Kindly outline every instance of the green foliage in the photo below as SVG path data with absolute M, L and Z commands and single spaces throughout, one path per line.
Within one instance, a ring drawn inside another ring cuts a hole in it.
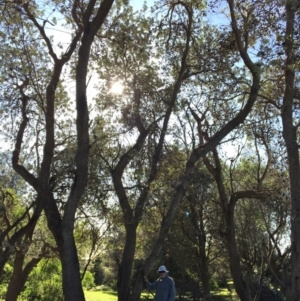
M 0 289 L 0 300 L 5 298 L 6 293 L 9 280 L 10 279 L 12 275 L 13 269 L 11 265 L 12 263 L 10 262 L 5 264 L 3 273 L 1 278 Z
M 49 260 L 45 259 L 40 261 L 36 268 L 32 272 L 29 276 L 28 280 L 26 284 L 25 290 L 21 293 L 20 298 L 23 298 L 27 300 L 51 301 L 62 301 L 63 299 L 62 291 L 61 274 L 61 266 L 59 260 L 55 259 Z
M 170 203 L 184 174 L 187 160 L 192 152 L 220 131 L 224 125 L 242 110 L 249 96 L 252 77 L 242 63 L 235 36 L 226 22 L 221 26 L 212 25 L 206 17 L 221 1 L 210 1 L 212 10 L 201 1 L 158 1 L 150 15 L 145 4 L 142 12 L 135 12 L 127 0 L 118 0 L 94 41 L 89 68 L 92 76 L 99 75 L 97 98 L 89 104 L 90 122 L 89 185 L 77 209 L 74 235 L 82 270 L 87 261 L 85 255 L 101 254 L 101 260 L 95 260 L 93 269 L 86 272 L 82 284 L 87 290 L 101 283 L 100 289 L 116 288 L 117 267 L 121 260 L 125 239 L 122 215 L 129 208 L 121 210 L 117 204 L 110 176 L 119 159 L 132 147 L 139 132 L 144 132 L 153 123 L 140 151 L 134 150 L 133 158 L 126 167 L 122 180 L 129 207 L 138 204 L 139 197 L 149 191 L 145 202 L 134 211 L 134 222 L 141 222 L 138 228 L 132 282 L 156 240 L 161 221 L 165 221 Z M 263 200 L 243 199 L 236 206 L 236 236 L 243 267 L 251 277 L 257 277 L 264 256 L 258 255 L 268 251 L 282 270 L 280 248 L 265 249 L 289 235 L 288 224 L 290 216 L 288 178 L 281 126 L 277 119 L 281 112 L 285 70 L 294 70 L 298 62 L 285 66 L 282 56 L 285 52 L 283 29 L 282 1 L 242 1 L 236 0 L 236 16 L 244 51 L 251 50 L 251 59 L 261 65 L 256 71 L 261 70 L 263 79 L 259 98 L 245 123 L 234 131 L 230 139 L 240 145 L 246 138 L 245 153 L 240 152 L 235 159 L 222 158 L 224 185 L 229 195 L 241 190 L 259 190 L 265 193 Z M 15 5 L 14 1 L 4 1 L 1 7 L 5 10 L 0 17 L 1 64 L 0 69 L 0 111 L 1 133 L 14 144 L 22 119 L 29 121 L 23 139 L 22 155 L 19 163 L 33 175 L 39 174 L 45 136 L 45 114 L 50 107 L 46 103 L 47 87 L 52 74 L 53 59 L 48 56 L 49 52 L 37 29 L 26 16 L 22 7 Z M 170 269 L 178 286 L 199 285 L 202 277 L 212 276 L 211 285 L 217 289 L 217 280 L 228 273 L 228 259 L 224 249 L 224 220 L 216 198 L 217 188 L 206 174 L 197 170 L 190 181 L 190 188 L 184 191 L 178 212 L 160 258 Z M 76 173 L 75 166 L 76 135 L 69 82 L 74 79 L 76 56 L 62 75 L 55 93 L 55 127 L 54 156 L 50 171 L 49 188 L 53 193 L 61 217 Z M 21 297 L 27 300 L 61 300 L 61 268 L 58 261 L 43 259 L 31 274 Z M 41 2 L 29 1 L 29 8 L 43 28 L 56 25 L 62 20 L 68 30 L 81 27 L 81 15 L 89 1 L 81 1 L 79 6 L 72 11 L 71 2 L 54 0 Z M 19 197 L 22 184 L 0 165 L 2 197 L 0 206 L 1 230 L 21 216 L 28 201 Z M 187 6 L 193 14 L 190 46 L 180 89 L 176 96 L 176 102 L 161 153 L 154 155 L 162 130 L 162 120 L 174 91 L 172 87 L 177 79 L 187 35 Z M 208 274 L 198 265 L 202 247 L 210 265 Z M 123 95 L 113 95 L 109 89 L 115 81 L 120 81 L 124 86 Z M 33 237 L 39 242 L 46 232 L 40 224 Z M 2 280 L 6 285 L 11 275 L 11 266 L 7 265 Z M 153 157 L 158 157 L 157 173 L 150 173 Z M 105 237 L 99 221 L 111 228 Z M 198 114 L 202 122 L 196 123 L 192 110 Z M 28 105 L 23 113 L 21 99 Z M 209 154 L 207 159 L 213 162 L 213 156 Z M 100 1 L 93 10 L 93 18 Z M 156 272 L 152 271 L 151 277 L 156 278 Z M 29 256 L 38 253 L 34 249 Z M 2 285 L 0 293 L 5 293 Z M 52 237 L 46 240 L 53 243 Z
M 82 284 L 83 288 L 88 290 L 92 288 L 95 284 L 94 285 L 95 282 L 93 274 L 89 271 L 86 271 L 86 272 L 82 281 Z

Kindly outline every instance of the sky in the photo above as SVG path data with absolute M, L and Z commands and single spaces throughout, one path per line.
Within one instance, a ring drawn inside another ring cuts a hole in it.
M 145 1 L 149 7 L 154 4 L 155 0 L 131 0 L 129 3 L 137 10 L 141 9 L 144 3 Z

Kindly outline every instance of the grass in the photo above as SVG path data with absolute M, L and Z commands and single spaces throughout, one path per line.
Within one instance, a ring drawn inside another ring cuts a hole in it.
M 113 291 L 84 291 L 85 295 L 86 301 L 117 301 L 117 293 Z M 235 295 L 231 296 L 230 295 L 228 290 L 226 289 L 220 289 L 222 290 L 213 291 L 212 294 L 213 295 L 215 300 L 218 301 L 229 301 L 238 300 Z M 143 293 L 142 295 L 142 299 L 152 299 L 154 295 L 150 295 L 149 293 Z
M 111 292 L 109 291 L 84 291 L 85 295 L 86 301 L 117 301 L 117 293 L 112 291 Z
M 86 301 L 117 301 L 117 292 L 113 291 L 84 291 Z M 214 300 L 219 301 L 234 301 L 239 299 L 237 297 L 235 293 L 232 297 L 231 297 L 228 290 L 226 289 L 220 289 L 222 290 L 217 290 L 212 292 L 213 297 L 214 295 Z M 145 293 L 142 293 L 141 300 L 149 300 L 153 299 L 153 295 L 147 292 L 143 292 Z M 4 299 L 0 299 L 0 301 L 4 301 Z
M 219 301 L 217 300 L 224 301 L 234 301 L 239 300 L 239 299 L 234 289 L 231 290 L 231 295 L 230 292 L 227 288 L 222 288 L 224 289 L 219 289 L 211 292 L 214 298 L 214 300 Z
M 111 291 L 86 291 L 84 292 L 86 300 L 87 301 L 117 301 L 117 292 Z M 148 293 L 142 293 L 141 299 L 153 299 L 153 295 L 152 295 Z

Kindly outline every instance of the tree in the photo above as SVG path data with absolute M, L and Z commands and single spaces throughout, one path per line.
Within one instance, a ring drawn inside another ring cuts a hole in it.
M 21 240 L 27 235 L 33 231 L 38 220 L 42 209 L 33 202 L 29 207 L 24 210 L 20 210 L 20 208 L 16 196 L 13 191 L 10 191 L 10 189 L 2 189 L 1 191 L 2 197 L 1 202 L 2 216 L 0 241 L 1 243 L 1 253 L 0 270 L 2 275 L 4 266 L 13 254 L 15 254 L 15 247 L 18 243 Z M 29 214 L 33 206 L 34 208 L 33 213 Z
M 26 283 L 26 289 L 21 293 L 20 298 L 27 300 L 59 301 L 64 300 L 62 287 L 61 276 L 62 271 L 60 261 L 59 259 L 55 257 L 51 259 L 47 258 L 40 261 L 35 268 L 30 274 Z
M 146 71 L 145 66 L 151 71 L 155 68 L 149 64 L 147 53 L 144 48 L 145 54 L 141 54 L 133 52 L 131 47 L 138 47 L 131 41 L 142 40 L 146 43 L 153 43 L 150 39 L 152 37 L 145 33 L 145 30 L 138 32 L 131 31 L 131 36 L 125 35 L 124 31 L 119 37 L 116 33 L 116 39 L 121 44 L 115 44 L 116 54 L 112 51 L 114 61 L 121 64 L 128 86 L 133 90 L 132 101 L 127 107 L 123 108 L 123 121 L 126 127 L 131 131 L 135 130 L 137 135 L 136 142 L 125 150 L 120 147 L 121 154 L 115 164 L 113 159 L 111 164 L 103 153 L 102 157 L 106 159 L 105 160 L 112 176 L 112 180 L 114 188 L 124 215 L 124 226 L 126 230 L 126 239 L 118 274 L 118 294 L 119 300 L 127 300 L 130 294 L 130 278 L 133 266 L 136 243 L 136 229 L 142 217 L 144 207 L 149 197 L 150 188 L 157 174 L 170 118 L 181 86 L 186 76 L 186 62 L 188 55 L 190 45 L 192 22 L 192 12 L 187 5 L 181 3 L 174 6 L 172 9 L 181 9 L 186 10 L 187 20 L 187 28 L 184 30 L 185 34 L 185 40 L 177 42 L 183 49 L 183 54 L 177 58 L 182 61 L 177 67 L 178 69 L 174 77 L 174 83 L 170 89 L 164 89 L 158 93 L 156 92 L 157 86 L 152 86 L 151 83 L 156 85 L 164 82 L 154 73 Z M 129 182 L 127 186 L 132 186 L 136 189 L 127 189 L 123 179 L 125 170 L 132 164 L 137 170 L 141 161 L 147 164 L 144 169 L 145 173 L 137 175 L 137 184 L 133 185 Z M 149 152 L 146 156 L 137 156 L 145 146 L 148 148 Z M 125 25 L 121 22 L 118 28 L 122 28 L 126 25 L 133 30 L 133 23 L 127 24 L 128 20 L 125 20 Z M 141 19 L 141 27 L 150 26 L 150 21 Z M 159 103 L 160 97 L 167 98 L 164 104 Z M 146 139 L 153 135 L 149 140 L 152 144 L 146 145 Z M 131 196 L 133 191 L 139 193 L 138 197 Z M 133 62 L 138 62 L 145 65 L 143 67 Z M 151 28 L 145 28 L 151 33 Z M 140 296 L 140 291 L 135 294 Z M 138 38 L 133 38 L 135 34 Z M 137 19 L 134 24 L 137 25 Z M 146 45 L 141 44 L 143 48 Z M 119 70 L 117 66 L 115 70 Z M 161 124 L 159 129 L 159 121 Z M 149 105 L 152 110 L 149 110 Z M 151 114 L 146 114 L 150 111 Z
M 33 226 L 24 236 L 22 240 L 20 238 L 17 244 L 15 244 L 15 251 L 13 265 L 13 272 L 7 288 L 7 291 L 5 301 L 16 301 L 21 292 L 24 289 L 26 281 L 28 280 L 29 275 L 37 265 L 43 258 L 53 257 L 53 255 L 50 255 L 50 251 L 53 247 L 43 237 L 39 243 L 37 243 L 36 238 L 33 238 L 33 234 L 35 229 Z M 29 250 L 34 245 L 34 239 L 36 246 L 35 254 L 32 256 L 28 256 Z M 27 260 L 24 259 L 27 258 Z
M 247 41 L 243 42 L 237 25 L 233 8 L 233 2 L 229 1 L 231 10 L 232 28 L 233 35 L 238 46 L 239 53 L 244 63 L 251 73 L 252 79 L 250 87 L 249 96 L 245 104 L 230 120 L 226 119 L 225 124 L 215 132 L 206 143 L 201 144 L 193 149 L 186 164 L 186 168 L 182 176 L 179 184 L 173 194 L 171 204 L 167 213 L 162 221 L 159 235 L 155 245 L 150 255 L 147 259 L 143 268 L 143 272 L 147 273 L 152 265 L 154 259 L 161 250 L 162 242 L 166 236 L 173 220 L 180 201 L 181 201 L 190 183 L 190 177 L 194 169 L 196 162 L 203 156 L 210 151 L 212 151 L 227 135 L 241 124 L 242 124 L 252 108 L 257 98 L 260 80 L 260 71 L 258 66 L 254 63 L 252 61 L 247 51 Z
M 162 36 L 158 41 L 161 45 L 164 40 L 167 41 L 167 47 L 164 53 L 167 60 L 166 70 L 172 77 L 168 77 L 167 88 L 160 91 L 150 90 L 141 80 L 146 77 L 147 83 L 156 84 L 162 81 L 150 79 L 142 72 L 138 73 L 135 68 L 140 69 L 133 63 L 140 60 L 133 59 L 133 46 L 138 47 L 136 44 L 132 45 L 132 37 L 115 35 L 114 37 L 120 44 L 115 50 L 125 50 L 122 54 L 118 53 L 113 57 L 117 62 L 114 66 L 116 73 L 121 73 L 120 66 L 127 72 L 125 80 L 131 93 L 130 101 L 123 111 L 123 121 L 126 126 L 122 128 L 136 134 L 135 143 L 130 144 L 125 150 L 123 141 L 114 144 L 110 151 L 114 156 L 109 161 L 104 151 L 102 156 L 112 174 L 113 184 L 123 212 L 127 234 L 127 238 L 119 273 L 119 300 L 127 299 L 129 295 L 129 286 L 136 241 L 136 228 L 142 216 L 144 207 L 147 201 L 158 170 L 160 169 L 161 157 L 164 153 L 163 148 L 171 114 L 178 104 L 178 98 L 183 98 L 180 92 L 190 86 L 184 84 L 191 77 L 201 78 L 202 73 L 211 71 L 205 64 L 206 60 L 200 60 L 202 53 L 197 52 L 202 42 L 197 37 L 202 25 L 198 22 L 201 18 L 201 4 L 197 4 L 194 8 L 191 3 L 179 3 L 175 2 L 161 7 L 167 11 L 160 25 Z M 233 29 L 239 48 L 239 52 L 252 77 L 249 92 L 249 98 L 239 105 L 216 131 L 209 142 L 193 149 L 190 155 L 185 172 L 180 177 L 180 184 L 173 191 L 172 201 L 169 208 L 163 218 L 157 241 L 139 273 L 133 291 L 132 300 L 138 300 L 143 286 L 143 275 L 148 273 L 156 260 L 160 257 L 164 241 L 175 216 L 176 210 L 189 184 L 190 177 L 196 163 L 202 156 L 220 143 L 222 139 L 243 122 L 257 98 L 260 80 L 260 71 L 258 66 L 252 62 L 242 41 L 239 31 L 235 25 Z M 229 63 L 238 61 L 237 53 L 222 52 L 216 54 L 215 61 L 216 65 L 220 56 L 225 57 L 223 75 L 228 78 L 231 70 Z M 160 95 L 164 100 L 165 107 L 159 107 L 160 114 L 146 110 L 145 104 L 149 105 L 158 103 L 155 97 Z M 148 156 L 140 155 L 146 145 L 151 152 Z M 117 108 L 120 97 L 116 97 L 112 105 Z M 107 59 L 111 62 L 109 55 L 115 52 L 104 52 Z M 164 112 L 162 124 L 158 122 L 160 117 Z M 206 58 L 212 58 L 207 48 Z M 134 197 L 134 192 L 140 193 L 138 198 Z M 110 74 L 110 78 L 114 79 L 119 77 Z M 137 181 L 132 177 L 137 175 Z M 131 179 L 125 184 L 125 179 Z M 142 90 L 145 86 L 149 90 Z M 139 76 L 134 76 L 135 71 Z M 156 86 L 150 86 L 151 90 Z M 179 36 L 180 32 L 184 39 Z M 110 118 L 115 116 L 109 114 Z M 115 127 L 117 131 L 121 128 Z M 215 38 L 219 37 L 216 33 Z M 191 85 L 195 82 L 191 81 Z M 149 112 L 146 116 L 145 112 Z
M 47 35 L 45 28 L 46 23 L 52 24 L 47 15 L 47 11 L 40 9 L 38 3 L 5 2 L 5 8 L 8 16 L 13 18 L 15 24 L 12 38 L 19 41 L 14 44 L 19 51 L 23 69 L 13 67 L 12 71 L 13 87 L 11 95 L 17 95 L 19 102 L 12 97 L 11 102 L 18 111 L 14 111 L 18 121 L 16 133 L 15 148 L 13 152 L 12 163 L 14 170 L 37 192 L 39 201 L 46 214 L 48 225 L 56 241 L 59 251 L 62 267 L 62 277 L 65 300 L 84 300 L 79 270 L 79 265 L 73 233 L 76 210 L 87 183 L 89 143 L 89 128 L 88 111 L 86 91 L 87 71 L 91 48 L 94 38 L 105 19 L 114 1 L 106 0 L 101 3 L 90 1 L 82 3 L 78 1 L 57 4 L 52 2 L 52 8 L 71 22 L 74 29 L 70 44 L 60 57 L 56 54 L 51 40 Z M 75 169 L 72 186 L 64 206 L 64 211 L 61 215 L 50 184 L 51 172 L 51 166 L 53 162 L 54 153 L 59 145 L 55 134 L 56 122 L 55 118 L 59 108 L 57 100 L 59 96 L 58 89 L 63 69 L 77 49 L 78 58 L 75 70 L 76 92 L 76 128 L 75 132 L 77 143 L 74 163 Z M 37 108 L 36 112 L 40 113 L 42 125 L 37 118 L 36 123 L 40 128 L 43 135 L 36 145 L 37 152 L 42 151 L 42 156 L 37 155 L 36 161 L 37 165 L 35 170 L 30 167 L 30 163 L 25 164 L 26 157 L 21 158 L 26 136 L 29 130 L 29 125 L 34 124 L 36 114 L 31 110 L 31 106 Z M 36 80 L 35 65 L 31 63 L 34 56 L 38 63 L 43 55 L 37 51 L 45 45 L 52 67 L 46 68 L 44 87 Z M 1 19 L 8 30 L 12 25 L 12 19 Z M 32 41 L 37 41 L 39 46 L 34 52 Z M 43 40 L 34 40 L 38 36 Z
M 1 180 L 1 236 L 1 257 L 0 266 L 1 274 L 2 276 L 5 265 L 10 264 L 12 257 L 13 259 L 12 275 L 9 281 L 6 294 L 6 300 L 15 300 L 23 288 L 29 274 L 32 270 L 37 262 L 46 254 L 37 252 L 36 257 L 29 259 L 24 270 L 23 267 L 24 260 L 28 253 L 29 249 L 33 244 L 32 237 L 41 213 L 42 209 L 37 200 L 31 202 L 26 200 L 22 197 L 23 189 L 23 182 L 19 179 L 21 178 L 11 174 L 8 166 L 6 166 L 5 161 L 6 154 L 1 154 L 2 162 L 2 171 L 5 176 Z
M 247 135 L 251 126 L 246 121 L 258 98 L 262 86 L 261 75 L 266 69 L 264 65 L 268 61 L 264 56 L 271 48 L 266 36 L 272 34 L 270 24 L 275 26 L 282 37 L 280 29 L 282 17 L 276 9 L 281 7 L 277 1 L 267 2 L 265 7 L 258 1 L 227 0 L 231 23 L 219 28 L 206 23 L 205 15 L 209 9 L 200 1 L 163 1 L 156 5 L 158 22 L 153 18 L 144 17 L 133 12 L 132 8 L 117 1 L 115 11 L 110 11 L 114 0 L 92 1 L 49 2 L 47 7 L 41 7 L 36 2 L 24 3 L 7 1 L 3 3 L 6 13 L 1 16 L 3 55 L 1 83 L 2 111 L 6 113 L 0 116 L 6 122 L 11 119 L 11 132 L 16 138 L 12 161 L 13 167 L 37 193 L 37 205 L 44 209 L 50 229 L 56 241 L 61 259 L 65 300 L 84 300 L 81 284 L 80 269 L 75 239 L 73 235 L 78 207 L 85 217 L 99 209 L 99 216 L 118 202 L 123 214 L 122 224 L 114 221 L 115 227 L 121 225 L 125 228 L 124 251 L 116 250 L 115 259 L 118 264 L 118 300 L 138 300 L 143 286 L 143 278 L 161 258 L 164 245 L 180 204 L 187 194 L 193 195 L 193 176 L 200 160 L 213 152 L 215 168 L 208 164 L 219 186 L 226 226 L 229 234 L 227 239 L 232 271 L 238 293 L 243 300 L 249 300 L 249 295 L 241 279 L 240 267 L 232 261 L 238 253 L 235 238 L 233 212 L 239 197 L 257 197 L 256 193 L 247 194 L 237 186 L 230 192 L 231 204 L 227 205 L 225 188 L 221 178 L 222 163 L 217 152 L 219 145 L 228 137 Z M 138 231 L 149 205 L 154 205 L 160 214 L 160 224 L 147 257 L 138 270 L 132 292 L 130 288 L 137 249 Z M 286 90 L 282 114 L 286 145 L 295 151 L 297 146 L 290 106 L 294 106 L 289 97 L 297 95 L 295 87 L 295 70 L 289 67 L 285 70 Z M 62 55 L 56 54 L 52 39 L 47 36 L 47 27 L 55 23 L 56 14 L 62 16 L 71 30 L 71 41 L 68 48 L 62 48 Z M 284 49 L 289 64 L 296 62 L 296 51 L 290 40 L 296 9 L 289 0 L 286 6 L 288 18 Z M 180 139 L 185 140 L 185 145 L 176 153 L 185 152 L 183 159 L 178 166 L 172 165 L 173 172 L 170 186 L 159 183 L 162 173 L 168 174 L 170 168 L 165 163 L 171 160 Z M 93 106 L 88 106 L 87 98 L 88 74 L 97 71 L 103 85 Z M 76 110 L 71 110 L 72 104 L 65 90 L 69 88 L 63 80 L 73 77 L 76 83 Z M 202 207 L 193 204 L 193 225 L 205 238 L 201 217 Z M 124 86 L 123 95 L 113 95 L 110 89 L 115 80 L 120 80 Z M 76 125 L 72 115 L 65 121 L 66 109 L 76 113 Z M 289 151 L 290 167 L 294 167 L 293 160 L 297 154 Z M 207 254 L 202 252 L 202 263 L 206 270 Z M 173 130 L 183 127 L 182 138 Z M 95 113 L 95 118 L 89 123 L 89 112 Z M 259 118 L 263 114 L 251 119 L 257 126 Z M 203 285 L 209 299 L 208 283 Z M 244 225 L 254 227 L 253 219 Z M 294 284 L 288 285 L 289 292 L 294 291 Z M 184 132 L 187 123 L 191 125 L 189 132 Z M 190 121 L 193 117 L 197 122 L 198 128 Z M 176 137 L 175 143 L 170 143 L 169 137 Z M 241 254 L 247 255 L 241 242 Z M 295 170 L 291 179 L 295 179 L 298 171 Z M 297 208 L 296 196 L 292 208 Z M 173 118 L 180 110 L 176 123 Z M 297 233 L 293 224 L 291 233 Z M 294 253 L 292 262 L 298 262 Z M 55 16 L 50 18 L 54 8 Z M 244 124 L 245 132 L 240 131 Z M 199 245 L 206 243 L 204 238 Z M 9 53 L 15 53 L 11 59 Z M 270 237 L 274 234 L 270 228 Z
M 266 46 L 262 48 L 259 54 L 267 69 L 270 83 L 263 89 L 261 97 L 265 101 L 268 110 L 272 110 L 276 109 L 281 118 L 284 143 L 286 148 L 289 171 L 291 210 L 291 261 L 289 266 L 290 272 L 287 272 L 288 277 L 283 277 L 277 279 L 286 295 L 287 300 L 297 300 L 299 293 L 299 289 L 297 284 L 299 276 L 299 233 L 298 229 L 299 221 L 299 171 L 298 134 L 298 124 L 297 120 L 298 102 L 297 71 L 299 64 L 299 55 L 298 50 L 299 36 L 296 30 L 299 20 L 299 8 L 296 1 L 273 1 L 271 10 L 268 10 L 268 16 L 272 15 L 272 18 L 267 18 L 265 22 L 259 21 L 273 30 L 276 40 L 272 40 L 270 29 L 267 36 L 269 41 Z
M 294 116 L 297 111 L 294 104 L 294 100 L 296 92 L 296 87 L 295 83 L 296 77 L 295 67 L 300 63 L 297 57 L 297 40 L 300 41 L 294 28 L 299 21 L 299 9 L 297 1 L 286 1 L 285 8 L 285 16 L 286 20 L 285 27 L 284 44 L 285 42 L 284 50 L 286 58 L 284 71 L 285 83 L 285 88 L 283 98 L 281 118 L 282 118 L 283 130 L 283 135 L 287 151 L 289 167 L 291 202 L 291 245 L 292 249 L 291 260 L 291 270 L 289 280 L 287 286 L 287 300 L 291 301 L 296 300 L 299 298 L 300 289 L 298 284 L 298 280 L 300 276 L 300 234 L 299 230 L 300 218 L 300 202 L 299 198 L 300 188 L 300 176 L 299 153 L 297 134 L 297 130 L 298 124 L 294 125 Z
M 206 173 L 199 167 L 195 169 L 191 183 L 186 196 L 181 203 L 179 212 L 180 216 L 178 218 L 177 225 L 172 226 L 172 232 L 178 233 L 182 232 L 183 238 L 179 240 L 184 250 L 177 262 L 181 265 L 183 258 L 187 258 L 187 264 L 189 273 L 194 272 L 195 276 L 193 278 L 198 279 L 201 284 L 201 288 L 203 300 L 212 300 L 211 292 L 211 280 L 212 270 L 211 265 L 218 255 L 214 250 L 219 247 L 217 242 L 219 238 L 217 234 L 220 221 L 218 221 L 218 208 L 214 205 L 215 201 L 215 188 L 210 175 Z M 197 286 L 192 291 L 195 295 L 197 291 Z M 185 271 L 186 267 L 183 266 L 180 270 Z M 176 246 L 175 252 L 180 247 Z M 175 283 L 178 288 L 178 282 L 180 279 Z

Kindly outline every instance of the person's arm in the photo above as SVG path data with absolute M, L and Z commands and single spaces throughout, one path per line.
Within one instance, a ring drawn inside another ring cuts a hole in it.
M 144 277 L 144 279 L 147 289 L 151 290 L 155 290 L 157 285 L 157 281 L 153 282 L 155 283 L 150 283 L 147 277 Z

